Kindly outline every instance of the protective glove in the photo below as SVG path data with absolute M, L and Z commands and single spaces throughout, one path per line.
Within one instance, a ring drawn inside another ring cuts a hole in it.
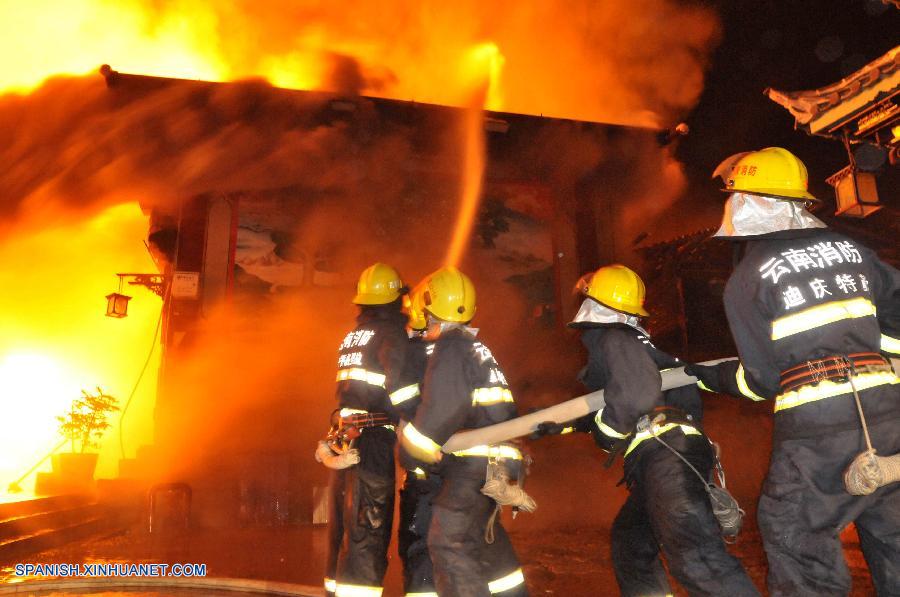
M 538 424 L 531 437 L 535 439 L 545 436 L 562 434 L 567 427 L 571 427 L 571 424 L 561 423 L 556 423 L 551 421 L 547 421 Z
M 715 365 L 687 364 L 684 368 L 685 373 L 695 377 L 699 380 L 699 384 L 702 389 L 713 392 L 723 392 L 725 389 L 721 381 L 722 369 L 721 364 Z
M 348 468 L 358 463 L 360 459 L 358 450 L 354 448 L 348 449 L 341 453 L 337 453 L 324 441 L 319 441 L 315 454 L 316 461 L 322 463 L 327 467 L 334 470 L 340 470 Z

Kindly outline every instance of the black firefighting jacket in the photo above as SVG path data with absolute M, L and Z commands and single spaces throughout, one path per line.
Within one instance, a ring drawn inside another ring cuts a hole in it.
M 781 373 L 793 367 L 822 358 L 868 352 L 898 353 L 900 324 L 900 272 L 880 260 L 874 252 L 852 239 L 828 229 L 773 232 L 748 239 L 744 256 L 727 283 L 724 298 L 726 313 L 741 361 L 736 377 L 741 394 L 755 400 L 775 398 L 776 434 L 782 437 L 803 436 L 860 426 L 849 384 L 829 381 L 807 385 L 795 391 L 781 392 Z M 867 420 L 871 423 L 900 415 L 900 400 L 881 400 L 864 406 Z M 855 381 L 858 390 L 896 384 L 898 377 L 891 372 L 861 373 Z
M 398 388 L 390 393 L 389 397 L 392 405 L 402 419 L 408 421 L 412 420 L 421 401 L 421 393 L 428 357 L 434 349 L 433 343 L 425 340 L 419 335 L 415 335 L 409 338 L 405 363 L 398 384 Z
M 338 350 L 338 361 L 336 397 L 340 408 L 389 413 L 396 417 L 388 395 L 401 388 L 403 374 L 409 343 L 405 328 L 406 317 L 395 304 L 380 306 L 363 306 L 357 320 L 357 327 L 345 336 Z
M 427 364 L 427 360 L 434 348 L 434 344 L 426 340 L 419 335 L 414 335 L 409 341 L 406 360 L 398 389 L 390 394 L 390 399 L 400 418 L 404 421 L 409 422 L 413 420 L 417 410 L 422 401 L 421 393 Z M 423 470 L 419 466 L 418 462 L 411 458 L 404 450 L 400 450 L 399 456 L 400 464 L 404 469 L 422 474 Z
M 578 376 L 590 391 L 604 389 L 605 407 L 594 416 L 594 436 L 600 446 L 608 450 L 621 440 L 632 437 L 625 454 L 629 454 L 648 438 L 639 434 L 631 436 L 639 419 L 657 407 L 668 406 L 681 409 L 699 424 L 702 417 L 702 403 L 696 387 L 679 388 L 662 393 L 660 370 L 683 366 L 679 360 L 656 348 L 645 333 L 624 324 L 577 323 L 570 326 L 582 330 L 582 342 L 588 351 L 588 363 Z M 679 427 L 687 434 L 698 434 L 697 429 L 687 425 L 667 426 L 666 431 Z
M 491 351 L 463 326 L 444 331 L 434 343 L 433 353 L 428 357 L 421 402 L 412 421 L 404 429 L 404 448 L 423 462 L 430 462 L 450 436 L 459 430 L 480 428 L 509 420 L 517 415 L 516 407 L 506 379 Z M 461 457 L 479 454 L 479 449 L 474 449 L 456 455 Z

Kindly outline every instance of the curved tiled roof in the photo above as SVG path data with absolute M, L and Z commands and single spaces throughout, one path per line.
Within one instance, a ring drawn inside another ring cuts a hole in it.
M 785 107 L 795 118 L 798 125 L 806 125 L 819 115 L 849 99 L 900 69 L 900 46 L 897 46 L 879 58 L 838 82 L 815 90 L 788 92 L 767 88 L 764 92 L 771 100 Z

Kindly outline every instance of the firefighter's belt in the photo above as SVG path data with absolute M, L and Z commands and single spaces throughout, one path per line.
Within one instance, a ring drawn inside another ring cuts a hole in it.
M 786 393 L 808 385 L 813 385 L 826 380 L 836 382 L 847 382 L 850 376 L 862 373 L 893 372 L 890 362 L 878 353 L 867 352 L 849 354 L 845 356 L 833 356 L 807 361 L 781 372 L 780 384 L 782 393 Z
M 655 434 L 660 434 L 679 426 L 686 435 L 705 435 L 700 426 L 690 415 L 680 409 L 666 406 L 656 408 L 652 411 L 640 417 L 637 422 L 634 430 L 615 443 L 609 453 L 605 466 L 609 468 L 613 463 L 616 457 L 622 452 L 626 457 L 640 444 Z M 654 429 L 652 434 L 650 428 Z
M 523 460 L 523 454 L 517 447 L 507 444 L 500 444 L 496 445 L 480 445 L 451 453 L 455 456 L 464 457 L 483 457 L 501 461 L 506 459 L 515 460 Z
M 340 417 L 343 427 L 352 426 L 358 429 L 363 429 L 382 426 L 392 426 L 393 424 L 388 413 L 372 412 L 358 413 Z

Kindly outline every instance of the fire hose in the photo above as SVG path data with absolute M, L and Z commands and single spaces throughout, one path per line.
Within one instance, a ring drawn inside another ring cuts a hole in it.
M 545 422 L 564 423 L 599 410 L 605 406 L 604 391 L 599 390 L 499 424 L 454 434 L 442 447 L 444 454 L 471 448 L 478 445 L 494 444 L 529 435 L 536 430 L 538 425 Z M 900 454 L 885 457 L 876 455 L 868 436 L 868 430 L 854 385 L 854 391 L 868 448 L 865 452 L 857 456 L 845 473 L 845 483 L 847 491 L 855 495 L 864 495 L 874 492 L 877 488 L 900 480 Z M 663 391 L 679 387 L 695 384 L 698 380 L 684 372 L 682 367 L 661 372 Z M 726 358 L 699 363 L 708 366 L 736 359 Z M 895 371 L 900 370 L 900 359 L 891 359 Z
M 494 444 L 529 435 L 535 431 L 541 422 L 565 423 L 599 410 L 605 406 L 604 391 L 599 390 L 499 424 L 454 434 L 441 448 L 445 454 L 474 447 L 479 445 Z M 665 390 L 695 384 L 698 380 L 694 377 L 686 374 L 681 367 L 661 372 L 662 383 L 661 390 Z M 737 360 L 734 357 L 709 361 L 699 364 L 712 366 L 725 361 Z

